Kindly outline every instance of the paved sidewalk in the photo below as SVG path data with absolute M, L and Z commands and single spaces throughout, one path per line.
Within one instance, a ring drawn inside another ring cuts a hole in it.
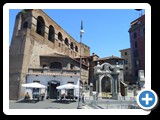
M 93 107 L 88 106 L 90 105 L 85 105 L 81 107 L 83 108 L 81 109 L 93 109 Z
M 38 101 L 28 101 L 30 102 L 22 101 L 16 101 L 10 100 L 9 103 L 9 109 L 77 109 L 78 102 L 77 101 L 73 101 L 69 102 L 70 101 L 59 102 L 54 99 L 48 99 L 50 100 Z

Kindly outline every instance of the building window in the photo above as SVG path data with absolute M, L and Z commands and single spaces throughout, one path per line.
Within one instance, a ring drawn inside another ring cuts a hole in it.
M 137 68 L 136 59 L 134 62 L 134 67 Z
M 135 70 L 135 76 L 138 77 L 138 70 Z
M 50 68 L 53 69 L 62 69 L 62 64 L 59 62 L 53 62 L 51 63 L 50 64 Z
M 137 41 L 135 41 L 135 48 L 137 48 Z
M 68 46 L 69 43 L 67 38 L 65 38 L 65 44 Z
M 140 28 L 140 36 L 142 37 L 144 35 L 143 30 L 145 28 Z
M 124 64 L 128 64 L 128 61 L 126 60 L 124 60 Z
M 137 37 L 137 35 L 135 31 L 133 35 L 134 39 L 138 38 Z
M 127 52 L 125 52 L 125 55 L 127 55 Z
M 23 28 L 27 28 L 28 26 L 28 22 L 24 22 L 23 27 Z
M 70 46 L 73 51 L 73 43 L 72 41 Z
M 75 46 L 75 51 L 78 52 L 78 48 L 79 47 Z
M 58 34 L 58 38 L 61 42 L 63 39 L 62 34 L 59 32 Z
M 138 50 L 136 50 L 138 49 L 134 50 L 134 58 L 137 58 L 138 56 Z
M 55 36 L 55 31 L 52 25 L 50 25 L 49 28 L 48 40 L 52 41 L 53 42 L 54 42 Z
M 36 31 L 39 35 L 44 36 L 45 30 L 45 23 L 42 17 L 40 16 L 38 16 L 37 21 L 37 27 Z
M 74 69 L 74 65 L 72 63 L 70 66 L 71 71 L 72 70 Z
M 139 65 L 139 61 L 137 59 L 136 63 L 138 67 Z
M 134 63 L 135 68 L 139 67 L 139 60 L 135 60 Z
M 128 67 L 124 68 L 127 70 L 128 70 Z
M 140 22 L 142 21 L 138 21 L 138 24 L 142 23 Z

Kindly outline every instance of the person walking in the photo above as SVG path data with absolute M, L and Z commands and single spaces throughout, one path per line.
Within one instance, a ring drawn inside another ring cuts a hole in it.
M 82 103 L 85 104 L 85 93 L 83 91 L 82 96 Z

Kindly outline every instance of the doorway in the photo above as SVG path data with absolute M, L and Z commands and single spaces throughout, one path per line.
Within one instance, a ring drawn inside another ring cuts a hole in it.
M 112 88 L 111 83 L 111 79 L 107 76 L 103 77 L 101 83 L 102 87 L 101 85 L 102 92 L 103 93 L 101 93 L 103 98 L 107 98 L 108 96 L 109 95 L 110 95 L 112 91 L 110 90 L 112 89 L 111 86 Z
M 48 82 L 47 93 L 48 98 L 53 99 L 57 99 L 57 98 L 58 94 L 57 96 L 57 91 L 56 87 L 60 85 L 60 82 L 55 80 L 52 80 Z

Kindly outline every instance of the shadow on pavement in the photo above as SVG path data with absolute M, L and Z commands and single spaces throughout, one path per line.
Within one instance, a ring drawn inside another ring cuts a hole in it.
M 21 100 L 19 101 L 15 102 L 17 103 L 36 103 L 40 101 L 37 100 Z
M 77 102 L 74 100 L 75 101 L 67 100 L 55 100 L 51 102 L 54 103 L 60 103 L 65 104 L 69 104 L 73 102 Z

